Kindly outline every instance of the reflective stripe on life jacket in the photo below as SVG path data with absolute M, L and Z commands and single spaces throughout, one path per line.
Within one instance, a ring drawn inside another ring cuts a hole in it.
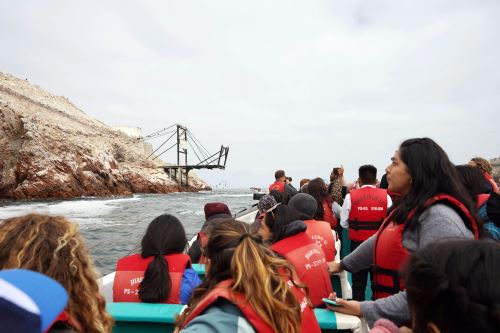
M 285 190 L 285 182 L 280 181 L 276 181 L 270 185 L 269 188 L 269 192 L 273 190 L 276 190 L 280 192 L 284 192 Z
M 184 322 L 181 328 L 182 329 L 192 320 L 202 313 L 220 298 L 226 299 L 240 309 L 244 316 L 258 333 L 271 333 L 275 332 L 272 327 L 259 317 L 257 313 L 248 302 L 245 302 L 245 296 L 231 290 L 232 280 L 224 280 L 217 284 L 196 306 L 188 316 Z M 307 304 L 307 300 L 303 293 L 289 281 L 287 281 L 288 286 L 291 288 L 301 307 L 301 332 L 305 332 L 320 333 L 321 331 L 313 311 Z
M 335 246 L 335 240 L 333 236 L 332 231 L 329 224 L 324 221 L 310 220 L 306 220 L 305 223 L 307 225 L 306 234 L 321 247 L 325 255 L 326 261 L 329 262 L 335 260 L 336 251 Z
M 309 295 L 312 303 L 315 307 L 321 305 L 323 297 L 327 297 L 332 291 L 332 287 L 325 256 L 320 247 L 304 232 L 299 233 L 281 240 L 271 246 L 272 250 L 286 259 L 293 265 L 297 273 L 298 279 L 309 287 Z
M 349 225 L 349 239 L 360 242 L 364 241 L 376 233 L 385 217 L 387 209 L 387 190 L 367 186 L 350 192 L 351 207 L 348 219 Z
M 403 245 L 403 233 L 408 222 L 414 216 L 415 209 L 408 215 L 407 222 L 400 224 L 393 223 L 392 218 L 394 211 L 386 218 L 377 233 L 374 248 L 374 282 L 372 286 L 375 299 L 386 297 L 405 289 L 404 288 L 403 282 L 399 275 L 399 271 L 410 255 L 408 251 Z M 472 231 L 475 239 L 478 239 L 478 228 L 474 219 L 467 208 L 459 201 L 453 197 L 445 194 L 439 194 L 429 199 L 423 206 L 427 208 L 436 203 L 443 203 L 447 204 L 459 214 L 467 227 Z
M 136 254 L 119 259 L 117 263 L 116 273 L 113 286 L 113 302 L 141 302 L 138 295 L 139 286 L 143 279 L 145 271 L 154 257 L 142 258 L 141 254 Z M 183 275 L 186 267 L 191 267 L 190 258 L 187 254 L 170 254 L 164 256 L 168 264 L 169 274 L 171 281 L 171 288 L 170 293 L 167 298 L 163 303 L 176 304 L 180 304 L 180 292 Z
M 322 205 L 323 207 L 323 211 L 324 211 L 322 220 L 329 223 L 331 229 L 335 229 L 337 225 L 337 220 L 333 212 L 331 204 L 326 200 L 324 200 Z

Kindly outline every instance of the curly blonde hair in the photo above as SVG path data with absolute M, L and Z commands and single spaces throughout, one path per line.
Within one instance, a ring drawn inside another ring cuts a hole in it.
M 79 331 L 92 333 L 111 332 L 113 320 L 105 308 L 105 300 L 99 292 L 97 281 L 97 275 L 85 244 L 79 233 L 77 225 L 70 222 L 63 217 L 37 214 L 31 214 L 5 220 L 0 226 L 0 269 L 23 268 L 40 272 L 55 279 L 64 286 L 68 293 L 69 299 L 66 310 L 72 320 L 77 322 L 72 323 Z

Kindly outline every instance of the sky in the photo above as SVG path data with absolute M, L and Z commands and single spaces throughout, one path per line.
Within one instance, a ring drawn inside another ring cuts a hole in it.
M 500 1 L 474 0 L 366 1 L 36 1 L 1 0 L 0 5 L 0 70 L 31 82 L 54 94 L 66 96 L 83 111 L 107 124 L 140 127 L 146 135 L 176 123 L 186 126 L 210 152 L 217 152 L 222 144 L 230 147 L 226 170 L 197 172 L 213 186 L 244 187 L 263 187 L 274 181 L 274 170 L 282 169 L 297 182 L 301 178 L 328 177 L 333 167 L 343 165 L 348 180 L 355 180 L 359 165 L 374 164 L 379 170 L 379 177 L 402 141 L 414 137 L 431 137 L 445 149 L 455 164 L 465 163 L 473 156 L 500 157 L 500 95 Z M 190 163 L 197 162 L 196 157 L 188 152 Z M 169 162 L 175 161 L 174 155 L 164 157 Z

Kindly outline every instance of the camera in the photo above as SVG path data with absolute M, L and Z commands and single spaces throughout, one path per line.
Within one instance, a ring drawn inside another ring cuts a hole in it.
M 260 198 L 261 198 L 265 195 L 267 194 L 265 193 L 253 193 L 253 200 L 260 200 Z
M 286 181 L 287 180 L 290 182 L 292 182 L 292 177 L 286 177 Z

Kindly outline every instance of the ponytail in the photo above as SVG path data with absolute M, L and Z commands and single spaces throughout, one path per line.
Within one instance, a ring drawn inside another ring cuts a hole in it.
M 274 331 L 287 332 L 300 332 L 301 326 L 301 311 L 299 302 L 287 284 L 286 280 L 282 278 L 282 273 L 287 272 L 292 279 L 293 271 L 287 262 L 274 256 L 269 249 L 265 248 L 258 243 L 261 241 L 259 236 L 246 233 L 240 238 L 240 243 L 236 248 L 231 263 L 231 270 L 233 278 L 233 290 L 244 295 L 252 307 L 263 320 L 272 327 Z
M 145 303 L 162 303 L 167 299 L 170 293 L 172 283 L 170 277 L 168 263 L 162 254 L 156 254 L 145 271 L 144 278 L 140 284 L 138 293 L 141 301 Z
M 272 327 L 274 331 L 288 333 L 299 333 L 301 329 L 301 305 L 289 285 L 290 283 L 299 288 L 304 288 L 307 296 L 308 291 L 305 286 L 297 285 L 294 281 L 295 272 L 292 266 L 285 260 L 276 256 L 269 248 L 262 246 L 262 237 L 250 233 L 250 225 L 230 219 L 221 221 L 210 231 L 209 239 L 206 249 L 206 255 L 209 260 L 205 281 L 194 291 L 185 311 L 176 319 L 176 327 L 182 327 L 190 314 L 207 294 L 214 289 L 217 284 L 223 280 L 232 279 L 232 291 L 244 296 L 245 300 L 265 323 Z

